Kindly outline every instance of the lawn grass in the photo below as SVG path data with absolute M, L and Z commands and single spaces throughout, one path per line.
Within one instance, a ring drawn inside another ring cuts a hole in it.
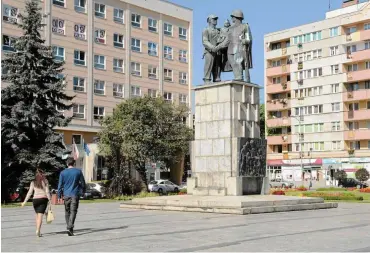
M 327 200 L 324 202 L 342 202 L 359 203 L 370 203 L 370 194 L 368 193 L 363 193 L 355 191 L 350 191 L 350 193 L 352 193 L 357 197 L 363 196 L 363 200 L 362 201 L 354 200 Z M 288 196 L 301 196 L 302 192 L 286 192 L 285 194 Z M 327 191 L 308 191 L 311 192 L 329 192 Z M 330 193 L 335 193 L 335 191 L 330 191 Z M 337 192 L 343 193 L 343 191 L 339 191 Z

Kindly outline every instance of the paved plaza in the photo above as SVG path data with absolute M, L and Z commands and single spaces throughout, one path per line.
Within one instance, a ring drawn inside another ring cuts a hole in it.
M 370 252 L 370 204 L 353 204 L 341 203 L 337 209 L 249 215 L 243 216 L 235 215 L 135 210 L 127 209 L 119 209 L 119 203 L 81 204 L 78 215 L 75 228 L 76 236 L 68 237 L 65 232 L 63 205 L 55 208 L 56 219 L 52 224 L 43 226 L 43 237 L 36 239 L 34 224 L 34 213 L 32 207 L 18 208 L 1 208 L 2 222 L 2 251 L 42 251 L 46 252 L 57 251 L 150 251 L 158 252 L 163 251 L 223 251 L 317 251 L 345 251 Z

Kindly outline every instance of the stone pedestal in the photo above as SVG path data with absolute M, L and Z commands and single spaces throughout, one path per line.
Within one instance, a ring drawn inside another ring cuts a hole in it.
M 252 153 L 253 158 L 257 156 L 261 157 L 262 164 L 258 161 L 245 159 L 242 154 L 244 152 L 247 157 L 252 155 L 245 152 L 248 148 L 247 144 L 255 139 L 260 144 L 259 111 L 259 93 L 260 87 L 254 84 L 236 81 L 226 81 L 218 83 L 194 88 L 195 92 L 195 139 L 192 144 L 192 177 L 188 179 L 188 194 L 199 195 L 203 195 L 226 196 L 226 195 L 237 196 L 251 194 L 260 194 L 265 192 L 264 185 L 266 185 L 266 170 L 265 166 L 266 160 L 266 142 L 261 142 L 264 146 L 261 151 L 264 149 L 264 154 Z M 248 170 L 248 168 L 257 166 L 259 169 Z

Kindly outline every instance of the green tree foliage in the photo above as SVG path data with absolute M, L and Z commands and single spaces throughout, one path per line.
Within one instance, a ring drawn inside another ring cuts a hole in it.
M 266 138 L 265 135 L 265 130 L 266 132 L 265 126 L 266 128 L 265 123 L 265 106 L 266 105 L 262 104 L 260 106 L 260 131 L 261 139 L 265 139 Z
M 145 165 L 151 162 L 161 162 L 168 168 L 182 156 L 187 153 L 189 148 L 189 143 L 192 139 L 193 134 L 193 130 L 187 127 L 183 120 L 188 116 L 189 109 L 184 106 L 175 106 L 167 102 L 162 98 L 153 98 L 145 96 L 141 98 L 135 98 L 127 100 L 118 105 L 111 116 L 105 117 L 102 121 L 102 130 L 100 133 L 100 149 L 106 156 L 115 156 L 117 160 L 125 160 L 134 168 L 138 171 L 143 182 L 147 185 L 146 170 Z M 117 162 L 116 170 L 120 169 Z
M 363 168 L 358 170 L 357 170 L 355 174 L 356 179 L 362 182 L 364 182 L 368 180 L 370 176 L 369 171 L 368 173 L 367 169 Z
M 339 170 L 334 173 L 334 178 L 339 181 L 343 181 L 342 180 L 347 178 L 347 173 L 343 170 Z
M 67 96 L 64 91 L 66 85 L 60 75 L 62 71 L 63 62 L 56 62 L 53 58 L 51 48 L 44 45 L 44 41 L 39 34 L 43 26 L 42 21 L 41 9 L 37 1 L 27 1 L 25 8 L 25 14 L 19 16 L 21 21 L 18 25 L 23 31 L 23 35 L 15 40 L 14 52 L 6 53 L 3 58 L 2 63 L 3 70 L 2 81 L 8 84 L 2 91 L 1 101 L 2 127 L 2 190 L 6 195 L 2 194 L 3 201 L 7 196 L 9 191 L 17 187 L 21 178 L 26 183 L 33 177 L 34 171 L 38 167 L 46 171 L 52 172 L 65 166 L 61 156 L 65 150 L 62 140 L 62 135 L 53 129 L 57 126 L 66 126 L 70 119 L 66 118 L 56 109 L 69 110 L 71 105 L 66 104 L 74 98 Z

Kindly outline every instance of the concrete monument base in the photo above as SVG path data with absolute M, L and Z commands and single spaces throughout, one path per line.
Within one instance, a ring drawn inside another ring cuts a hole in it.
M 320 209 L 335 208 L 339 205 L 336 203 L 324 203 L 324 200 L 320 198 L 315 198 L 288 196 L 264 195 L 234 196 L 206 196 L 184 195 L 178 195 L 176 196 L 166 196 L 134 199 L 130 201 L 123 202 L 120 206 L 122 208 L 171 211 L 198 212 L 212 213 L 235 214 L 241 215 L 278 212 L 297 211 Z

